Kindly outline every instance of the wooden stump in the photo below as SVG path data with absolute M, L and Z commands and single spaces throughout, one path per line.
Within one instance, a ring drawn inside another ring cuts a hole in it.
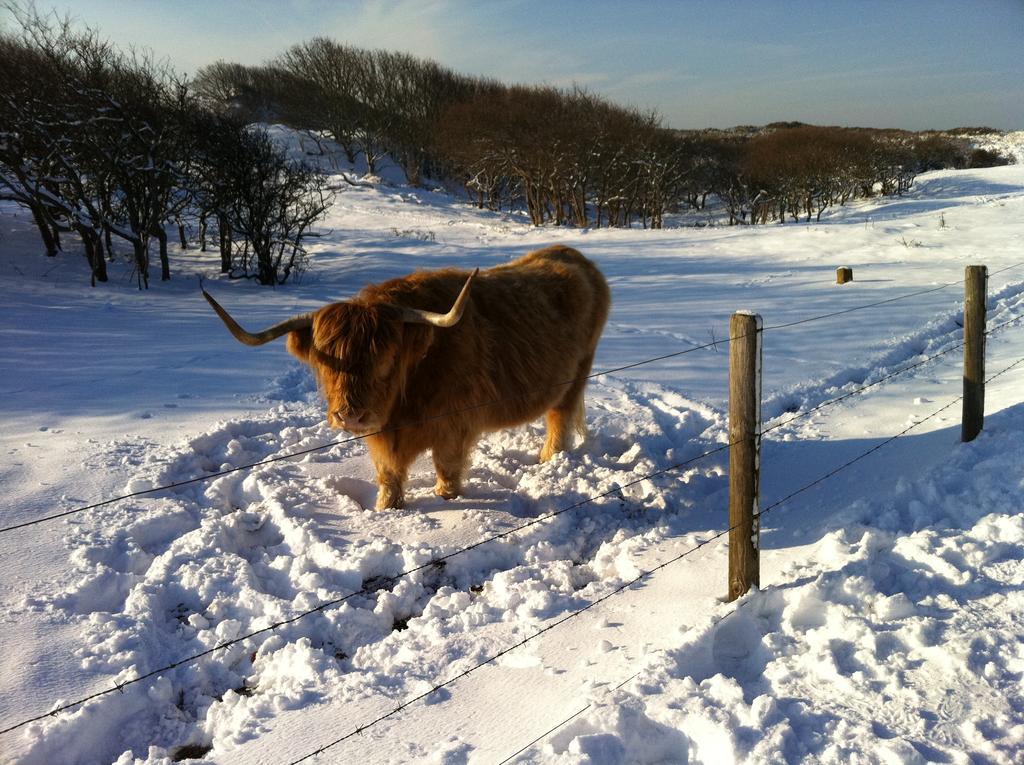
M 965 268 L 964 345 L 962 423 L 962 442 L 970 442 L 982 431 L 984 419 L 985 336 L 987 281 L 987 266 L 973 265 Z
M 853 280 L 853 270 L 849 267 L 838 267 L 836 274 L 836 284 L 844 284 Z
M 732 317 L 730 325 L 729 468 L 729 551 L 728 600 L 732 601 L 744 594 L 753 586 L 759 586 L 759 471 L 761 376 L 761 316 L 746 312 L 736 312 Z

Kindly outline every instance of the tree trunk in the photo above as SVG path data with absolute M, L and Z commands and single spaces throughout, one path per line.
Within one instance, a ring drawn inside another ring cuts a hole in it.
M 420 185 L 420 165 L 417 161 L 410 159 L 404 168 L 408 184 L 414 186 Z
M 44 244 L 47 257 L 55 257 L 59 249 L 59 242 L 55 236 L 55 232 L 51 227 L 38 207 L 34 206 L 30 207 L 34 221 L 38 229 Z
M 218 223 L 219 237 L 219 245 L 221 260 L 221 273 L 229 273 L 231 269 L 231 262 L 232 238 L 230 226 L 225 217 L 221 216 Z
M 154 233 L 159 243 L 159 248 L 161 268 L 161 281 L 167 281 L 171 279 L 168 252 L 168 237 L 166 232 L 162 227 L 158 227 Z
M 254 253 L 256 257 L 257 265 L 257 280 L 261 285 L 272 286 L 276 285 L 277 281 L 277 274 L 274 266 L 272 253 L 269 245 L 262 245 L 258 246 L 254 244 Z
M 338 139 L 338 134 L 335 132 L 335 138 L 343 150 L 347 161 L 350 165 L 354 165 L 357 157 L 357 150 L 352 141 L 345 141 Z
M 136 267 L 138 274 L 139 289 L 148 289 L 149 283 L 148 275 L 149 265 L 148 248 L 147 243 L 143 237 L 139 237 L 133 244 L 133 253 Z
M 79 230 L 85 249 L 86 257 L 91 269 L 91 283 L 94 287 L 97 282 L 107 282 L 108 278 L 101 237 L 98 233 L 90 229 L 84 228 Z
M 188 245 L 187 244 L 186 233 L 184 224 L 178 219 L 177 224 L 178 231 L 180 247 L 182 250 L 186 250 Z
M 103 237 L 107 259 L 112 262 L 114 260 L 114 256 L 112 244 L 112 238 L 110 228 L 105 225 Z
M 201 215 L 199 221 L 199 230 L 200 252 L 206 252 L 207 215 Z

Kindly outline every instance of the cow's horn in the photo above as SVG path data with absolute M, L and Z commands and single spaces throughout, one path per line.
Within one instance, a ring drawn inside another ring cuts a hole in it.
M 252 346 L 262 345 L 290 332 L 312 326 L 313 320 L 313 314 L 301 314 L 278 323 L 258 333 L 251 333 L 242 328 L 228 313 L 225 309 L 218 304 L 210 294 L 202 290 L 203 295 L 236 339 L 245 344 Z
M 479 271 L 478 267 L 467 279 L 452 307 L 446 314 L 442 314 L 419 309 L 404 307 L 398 307 L 402 314 L 402 320 L 411 323 L 421 323 L 428 324 L 438 327 L 451 327 L 459 322 L 467 305 L 472 281 Z

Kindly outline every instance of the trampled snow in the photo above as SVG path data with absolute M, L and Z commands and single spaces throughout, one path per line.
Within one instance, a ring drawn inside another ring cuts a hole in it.
M 993 374 L 1024 357 L 1024 257 L 1024 166 L 925 173 L 906 196 L 865 201 L 826 213 L 820 224 L 613 230 L 534 229 L 517 216 L 474 210 L 444 193 L 377 182 L 342 188 L 302 281 L 274 290 L 220 278 L 213 253 L 174 252 L 173 280 L 139 293 L 124 266 L 114 265 L 111 282 L 92 289 L 78 249 L 47 260 L 23 211 L 0 210 L 0 264 L 9 279 L 0 319 L 2 526 L 340 440 L 321 451 L 114 503 L 0 535 L 0 596 L 3 600 L 0 729 L 93 694 L 116 690 L 0 736 L 5 761 L 35 763 L 291 762 L 324 748 L 316 762 L 537 763 L 1015 763 L 1024 751 L 1024 449 L 1024 363 L 990 382 L 985 429 L 974 443 L 960 444 L 960 359 L 963 267 L 989 266 L 989 316 L 988 373 Z M 540 465 L 542 422 L 489 435 L 478 445 L 463 498 L 435 498 L 429 456 L 416 462 L 404 510 L 372 511 L 376 488 L 364 445 L 328 428 L 312 376 L 278 344 L 252 350 L 233 341 L 198 293 L 197 278 L 251 329 L 356 293 L 364 284 L 423 268 L 491 266 L 558 241 L 577 247 L 603 269 L 612 287 L 613 309 L 594 367 L 599 372 L 705 345 L 699 350 L 599 376 L 587 388 L 588 439 L 572 452 Z M 763 316 L 765 438 L 762 457 L 762 586 L 736 603 L 725 603 L 728 475 L 725 449 L 649 480 L 643 476 L 719 448 L 727 441 L 728 321 L 741 308 Z M 877 306 L 806 323 L 800 320 L 879 302 Z M 854 282 L 835 285 L 837 266 L 853 267 Z M 260 630 L 191 662 L 181 660 Z M 177 662 L 183 663 L 137 683 L 131 679 Z M 849 467 L 776 505 L 847 462 Z

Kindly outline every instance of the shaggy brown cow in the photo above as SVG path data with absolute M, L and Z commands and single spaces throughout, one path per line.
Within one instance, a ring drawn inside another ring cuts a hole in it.
M 246 333 L 204 290 L 204 295 L 238 341 L 256 346 L 288 333 L 287 350 L 313 368 L 326 399 L 330 426 L 365 436 L 380 485 L 376 508 L 402 507 L 407 468 L 419 454 L 431 448 L 437 475 L 436 494 L 449 499 L 458 495 L 471 450 L 482 433 L 528 422 L 547 412 L 547 439 L 539 455 L 542 462 L 571 445 L 573 429 L 585 435 L 582 392 L 610 306 L 609 287 L 597 267 L 571 247 L 553 246 L 529 254 L 513 262 L 473 274 L 454 269 L 423 271 L 364 288 L 356 297 L 287 320 L 257 334 Z

